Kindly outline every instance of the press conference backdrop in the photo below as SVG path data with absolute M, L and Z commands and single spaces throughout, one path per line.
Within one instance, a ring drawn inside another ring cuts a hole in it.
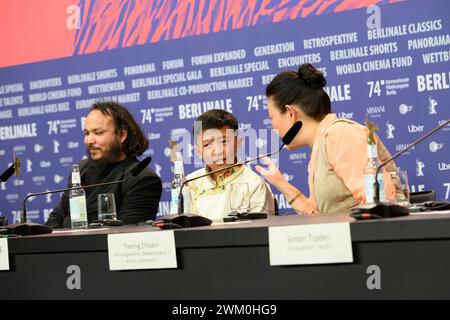
M 130 109 L 150 140 L 150 148 L 146 154 L 154 157 L 151 166 L 162 178 L 164 189 L 159 214 L 169 213 L 172 167 L 169 157 L 169 136 L 183 147 L 187 173 L 200 167 L 194 163 L 193 141 L 186 138 L 196 117 L 208 109 L 221 108 L 232 112 L 238 117 L 246 142 L 240 157 L 249 157 L 278 147 L 278 137 L 270 132 L 265 87 L 276 74 L 284 70 L 296 70 L 301 63 L 312 63 L 326 74 L 333 110 L 341 117 L 363 122 L 366 116 L 378 125 L 380 135 L 391 152 L 395 153 L 450 117 L 450 3 L 446 0 L 420 1 L 279 1 L 197 1 L 179 0 L 159 2 L 137 1 L 47 1 L 43 7 L 53 15 L 22 18 L 23 11 L 11 5 L 7 11 L 1 10 L 0 16 L 8 14 L 17 27 L 19 21 L 23 31 L 13 30 L 15 37 L 22 36 L 24 40 L 19 47 L 20 39 L 5 36 L 9 31 L 2 28 L 0 74 L 0 168 L 6 168 L 12 161 L 14 151 L 22 160 L 21 174 L 0 185 L 0 213 L 13 221 L 17 219 L 21 200 L 27 193 L 65 187 L 70 166 L 85 156 L 82 131 L 84 118 L 92 103 L 100 99 L 119 101 Z M 435 189 L 439 198 L 449 199 L 450 187 L 449 126 L 398 159 L 399 166 L 408 171 L 412 190 Z M 286 179 L 307 193 L 307 169 L 309 151 L 305 148 L 281 154 L 279 160 Z M 35 222 L 43 222 L 60 199 L 56 194 L 34 199 L 29 205 L 28 218 Z M 29 35 L 36 27 L 35 36 L 46 46 L 46 51 L 33 50 L 33 37 Z M 290 214 L 288 202 L 274 189 L 282 213 Z M 38 32 L 42 24 L 47 25 L 46 31 Z

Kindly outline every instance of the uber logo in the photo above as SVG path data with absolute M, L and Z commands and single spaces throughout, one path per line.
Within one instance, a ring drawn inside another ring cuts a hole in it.
M 43 168 L 47 168 L 51 167 L 51 161 L 40 161 L 40 167 Z
M 419 126 L 413 125 L 408 125 L 408 132 L 413 133 L 419 132 L 423 132 L 424 128 L 424 126 L 422 125 L 417 125 Z
M 67 145 L 68 149 L 74 149 L 79 148 L 79 142 L 74 142 L 71 141 L 67 142 Z
M 347 113 L 345 112 L 340 112 L 337 114 L 338 118 L 347 119 L 353 119 L 353 117 L 354 113 L 352 112 Z

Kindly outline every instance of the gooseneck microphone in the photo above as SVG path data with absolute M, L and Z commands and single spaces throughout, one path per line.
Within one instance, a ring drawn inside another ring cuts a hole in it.
M 219 169 L 215 170 L 193 178 L 185 180 L 182 184 L 180 188 L 178 200 L 178 213 L 179 215 L 184 213 L 184 209 L 183 196 L 182 191 L 184 186 L 188 183 L 195 180 L 221 172 L 228 170 L 234 167 L 246 164 L 251 162 L 256 161 L 262 158 L 271 156 L 278 153 L 282 150 L 285 145 L 289 145 L 293 140 L 300 130 L 302 126 L 302 122 L 297 120 L 294 124 L 282 138 L 282 144 L 279 149 L 273 152 L 258 156 L 257 158 L 251 159 L 241 162 Z
M 140 174 L 150 163 L 152 159 L 149 155 L 141 161 L 131 170 L 129 175 L 123 179 L 115 181 L 102 183 L 94 184 L 78 187 L 67 188 L 48 191 L 28 194 L 24 199 L 22 203 L 21 218 L 21 223 L 26 223 L 27 218 L 26 217 L 26 202 L 29 198 L 42 195 L 57 193 L 80 189 L 85 189 L 97 187 L 110 185 L 122 183 L 129 179 L 130 177 L 134 177 Z
M 380 164 L 380 165 L 377 169 L 375 176 L 374 189 L 374 199 L 375 203 L 378 203 L 379 201 L 380 196 L 379 183 L 377 178 L 382 168 L 387 164 L 392 161 L 405 152 L 418 144 L 436 132 L 450 123 L 449 119 L 442 124 L 432 130 L 403 149 L 398 152 L 393 156 L 389 159 Z

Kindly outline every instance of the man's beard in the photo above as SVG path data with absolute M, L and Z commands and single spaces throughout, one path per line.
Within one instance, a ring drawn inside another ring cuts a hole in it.
M 91 158 L 91 154 L 89 148 L 87 149 L 87 153 L 89 160 L 94 162 L 95 163 L 102 164 L 102 163 L 106 165 L 112 163 L 117 162 L 121 156 L 123 151 L 123 148 L 121 144 L 117 139 L 110 147 L 109 151 L 103 154 L 103 155 L 100 159 L 96 160 L 95 160 Z
M 111 145 L 110 150 L 101 157 L 100 159 L 96 160 L 92 159 L 89 149 L 87 149 L 87 153 L 89 161 L 87 169 L 87 173 L 86 177 L 88 181 L 87 180 L 87 184 L 98 183 L 99 179 L 103 176 L 106 170 L 108 169 L 110 170 L 109 166 L 114 163 L 119 161 L 119 159 L 122 153 L 122 145 L 117 141 Z

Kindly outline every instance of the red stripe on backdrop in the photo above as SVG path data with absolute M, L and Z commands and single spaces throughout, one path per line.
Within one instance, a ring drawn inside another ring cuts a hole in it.
M 0 67 L 22 64 L 64 57 L 72 55 L 76 30 L 70 30 L 66 25 L 66 21 L 70 18 L 70 14 L 66 13 L 68 6 L 78 4 L 78 0 L 0 0 Z
M 407 0 L 221 0 L 94 0 L 0 0 L 0 67 L 8 66 L 127 47 L 149 43 L 211 33 L 288 20 L 304 18 L 310 16 L 343 11 L 366 7 L 373 4 L 388 4 Z M 66 11 L 72 5 L 77 5 L 80 10 L 80 30 L 70 29 L 65 25 L 71 14 Z

